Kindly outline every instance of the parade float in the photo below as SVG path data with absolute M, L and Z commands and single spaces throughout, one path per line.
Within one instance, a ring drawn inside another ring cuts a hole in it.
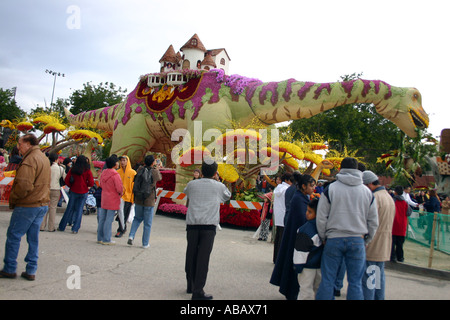
M 317 83 L 292 79 L 276 82 L 267 82 L 235 74 L 228 75 L 230 58 L 225 48 L 207 49 L 195 33 L 176 53 L 171 44 L 160 60 L 160 71 L 141 75 L 136 86 L 121 103 L 73 115 L 66 108 L 66 115 L 70 124 L 77 127 L 105 131 L 111 138 L 112 144 L 110 153 L 129 157 L 133 165 L 141 162 L 147 153 L 158 153 L 164 155 L 166 168 L 172 168 L 175 175 L 173 191 L 180 192 L 192 178 L 194 169 L 199 167 L 205 157 L 215 159 L 219 164 L 219 173 L 224 182 L 234 186 L 235 196 L 250 197 L 238 191 L 253 189 L 257 175 L 268 178 L 281 168 L 288 171 L 297 170 L 304 172 L 306 168 L 299 168 L 300 161 L 307 162 L 306 166 L 316 179 L 321 175 L 339 167 L 339 159 L 327 159 L 304 141 L 281 140 L 277 135 L 275 124 L 296 119 L 307 118 L 345 104 L 362 103 L 372 103 L 378 113 L 395 124 L 410 137 L 416 136 L 416 128 L 428 127 L 428 117 L 421 104 L 421 95 L 417 89 L 396 87 L 380 80 L 367 80 L 359 79 L 341 82 Z

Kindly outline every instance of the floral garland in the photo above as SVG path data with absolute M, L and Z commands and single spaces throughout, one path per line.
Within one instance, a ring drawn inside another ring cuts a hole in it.
M 263 82 L 261 80 L 254 78 L 250 78 L 236 74 L 228 76 L 225 74 L 224 70 L 220 69 L 212 69 L 211 72 L 217 72 L 216 79 L 217 83 L 223 83 L 227 86 L 231 88 L 232 92 L 237 95 L 242 94 L 246 88 L 250 83 L 262 84 Z

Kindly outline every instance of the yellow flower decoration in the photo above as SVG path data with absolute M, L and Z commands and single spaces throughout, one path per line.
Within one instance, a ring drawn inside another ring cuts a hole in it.
M 74 130 L 68 132 L 68 136 L 75 140 L 86 140 L 94 138 L 96 138 L 99 144 L 100 144 L 103 142 L 103 138 L 98 134 L 92 131 L 88 130 Z
M 327 157 L 326 160 L 328 160 L 333 163 L 335 168 L 340 168 L 341 163 L 344 158 L 340 157 Z
M 217 138 L 216 141 L 219 145 L 223 145 L 228 141 L 233 141 L 237 138 L 239 142 L 239 137 L 248 137 L 249 140 L 257 140 L 257 141 L 261 140 L 262 136 L 259 132 L 252 129 L 238 129 L 234 130 L 231 130 L 224 133 Z
M 59 131 L 57 132 L 63 131 L 67 128 L 66 127 L 60 123 L 48 123 L 43 129 L 44 133 L 47 134 L 51 133 L 55 131 Z
M 288 153 L 293 157 L 301 161 L 304 157 L 304 153 L 302 149 L 298 146 L 289 142 L 282 141 L 277 144 L 277 145 L 271 147 L 274 149 L 279 151 L 280 152 L 284 152 Z
M 38 124 L 42 123 L 43 124 L 57 123 L 61 122 L 58 119 L 52 116 L 48 115 L 41 115 L 43 116 L 39 116 L 33 119 L 33 123 Z
M 304 154 L 304 160 L 312 162 L 317 165 L 321 163 L 323 160 L 323 159 L 320 155 L 313 153 L 309 153 L 309 152 Z
M 234 166 L 230 164 L 222 163 L 218 165 L 218 171 L 221 178 L 225 181 L 232 183 L 236 182 L 239 178 L 239 175 Z
M 255 151 L 251 149 L 247 150 L 243 148 L 239 148 L 234 151 L 234 154 L 235 160 L 239 161 L 236 163 L 242 164 L 246 162 L 246 157 L 248 153 L 248 158 L 250 163 L 256 162 L 256 155 Z
M 299 163 L 292 157 L 288 157 L 286 158 L 281 162 L 287 165 L 295 170 L 298 170 L 299 168 Z
M 5 120 L 7 119 L 0 121 L 0 126 L 14 130 L 15 128 L 14 124 L 9 120 Z
M 262 163 L 269 164 L 270 160 L 277 159 L 281 159 L 280 153 L 274 148 L 269 147 L 265 147 L 260 150 L 264 153 L 267 153 L 267 158 L 262 161 Z M 299 164 L 295 159 L 295 158 L 289 155 L 286 158 L 281 161 L 281 163 L 285 164 L 294 169 L 295 170 L 299 169 Z
M 32 129 L 34 125 L 27 121 L 23 121 L 23 122 L 18 123 L 16 127 L 18 131 L 26 132 Z
M 312 142 L 314 143 L 304 143 L 303 145 L 310 150 L 321 150 L 328 149 L 328 146 L 322 143 Z

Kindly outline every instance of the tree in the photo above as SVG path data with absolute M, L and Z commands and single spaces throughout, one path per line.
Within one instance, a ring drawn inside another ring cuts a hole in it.
M 0 120 L 6 119 L 11 121 L 17 118 L 21 118 L 25 116 L 25 112 L 18 106 L 14 98 L 14 93 L 12 90 L 0 88 Z
M 110 106 L 118 103 L 122 101 L 125 97 L 126 89 L 122 89 L 121 87 L 117 88 L 113 83 L 109 82 L 101 83 L 97 86 L 93 85 L 89 82 L 83 84 L 83 89 L 79 90 L 75 90 L 69 98 L 70 103 L 72 106 L 70 110 L 73 114 L 77 114 L 84 111 L 94 110 L 100 108 Z

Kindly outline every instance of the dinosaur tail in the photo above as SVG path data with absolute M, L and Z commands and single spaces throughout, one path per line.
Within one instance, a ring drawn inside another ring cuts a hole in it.
M 114 128 L 114 115 L 119 104 L 111 106 L 102 108 L 94 110 L 85 111 L 78 114 L 74 115 L 66 108 L 64 108 L 65 114 L 70 124 L 77 126 L 89 128 L 96 128 L 107 131 L 112 132 Z

